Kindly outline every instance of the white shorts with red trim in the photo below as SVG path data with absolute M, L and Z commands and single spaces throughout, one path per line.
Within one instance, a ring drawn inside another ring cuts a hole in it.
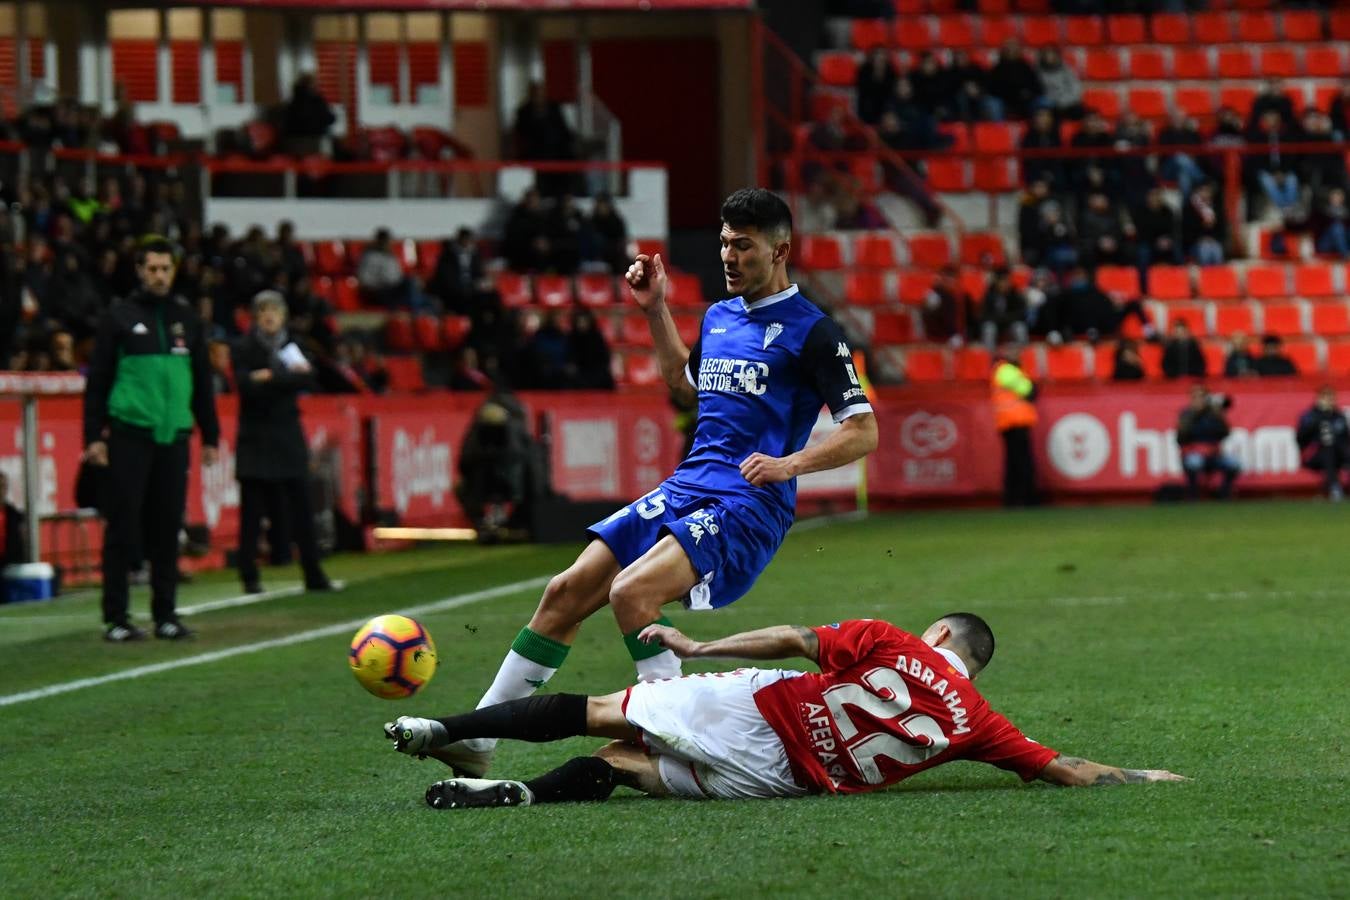
M 626 719 L 641 731 L 641 740 L 650 754 L 657 756 L 661 779 L 672 795 L 696 799 L 723 799 L 793 797 L 808 793 L 793 778 L 785 749 L 776 733 L 763 718 L 754 701 L 755 692 L 784 678 L 799 676 L 799 671 L 742 669 L 727 673 L 699 674 L 636 684 L 628 690 L 623 706 Z

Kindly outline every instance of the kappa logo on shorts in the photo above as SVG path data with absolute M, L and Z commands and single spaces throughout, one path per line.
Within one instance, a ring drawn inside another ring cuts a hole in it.
M 715 536 L 719 533 L 719 527 L 713 514 L 706 510 L 699 510 L 690 515 L 690 519 L 694 520 L 687 523 L 690 534 L 697 547 L 706 533 Z

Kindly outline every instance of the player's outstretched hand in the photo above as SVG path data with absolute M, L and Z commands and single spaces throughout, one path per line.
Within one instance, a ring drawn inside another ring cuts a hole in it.
M 639 254 L 625 274 L 625 278 L 635 300 L 640 308 L 645 311 L 657 308 L 664 303 L 667 285 L 667 279 L 663 261 L 659 253 L 655 255 Z
M 772 457 L 758 452 L 746 458 L 740 465 L 740 472 L 747 482 L 756 487 L 790 480 L 795 474 L 787 458 Z
M 1137 774 L 1142 776 L 1142 781 L 1146 783 L 1168 781 L 1185 781 L 1190 780 L 1186 777 L 1166 770 L 1136 770 Z
M 649 644 L 656 643 L 674 653 L 678 658 L 688 658 L 694 655 L 699 647 L 699 643 L 690 639 L 677 629 L 671 626 L 652 624 L 643 629 L 639 635 L 639 640 Z

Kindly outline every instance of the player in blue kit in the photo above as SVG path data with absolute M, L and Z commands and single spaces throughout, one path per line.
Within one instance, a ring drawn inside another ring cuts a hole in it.
M 667 281 L 662 257 L 639 255 L 626 274 L 634 299 L 647 316 L 665 381 L 674 393 L 700 403 L 692 450 L 671 476 L 653 491 L 588 529 L 592 539 L 571 567 L 551 580 L 529 625 L 518 634 L 479 708 L 528 696 L 544 684 L 562 664 L 584 619 L 609 604 L 643 681 L 680 675 L 680 660 L 670 651 L 637 638 L 652 622 L 666 623 L 660 607 L 677 599 L 696 611 L 726 606 L 747 592 L 779 547 L 794 518 L 797 476 L 853 463 L 877 447 L 877 426 L 841 330 L 788 280 L 787 263 L 791 247 L 791 212 L 781 199 L 765 189 L 747 189 L 732 194 L 722 206 L 721 257 L 730 298 L 709 307 L 693 348 L 682 343 L 665 302 Z M 464 775 L 481 776 L 490 762 L 495 740 L 457 742 L 432 754 Z M 823 404 L 840 427 L 820 444 L 803 450 Z

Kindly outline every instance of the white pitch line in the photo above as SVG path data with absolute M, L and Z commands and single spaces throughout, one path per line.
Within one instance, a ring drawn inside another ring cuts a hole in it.
M 307 592 L 302 585 L 297 584 L 253 594 L 244 594 L 211 600 L 178 608 L 176 612 L 180 615 L 189 615 L 251 605 L 279 598 L 302 595 Z M 91 620 L 91 615 L 96 615 L 96 611 L 90 614 L 62 614 L 0 617 L 0 623 L 23 621 L 40 621 Z M 346 587 L 346 581 L 335 579 L 332 583 L 335 589 L 340 591 Z M 150 613 L 133 614 L 133 618 L 149 620 Z
M 868 514 L 860 509 L 848 512 L 818 516 L 794 522 L 790 529 L 791 532 L 805 532 L 829 525 L 864 520 Z
M 147 665 L 99 676 L 74 680 L 14 694 L 0 696 L 0 708 L 115 682 L 134 679 L 186 667 L 204 664 L 271 649 L 289 646 L 349 632 L 365 623 L 369 617 L 329 625 L 277 638 L 231 647 L 187 657 Z M 548 575 L 463 594 L 399 610 L 400 614 L 415 616 L 439 612 L 544 586 L 550 580 Z

